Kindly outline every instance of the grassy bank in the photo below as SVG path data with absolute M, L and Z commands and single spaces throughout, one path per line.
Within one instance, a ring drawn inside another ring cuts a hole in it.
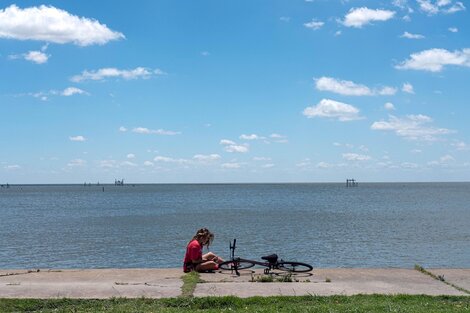
M 245 299 L 233 297 L 181 298 L 153 300 L 149 299 L 126 299 L 120 298 L 105 300 L 74 300 L 70 299 L 44 300 L 0 299 L 0 312 L 424 312 L 470 312 L 470 297 L 461 297 L 439 296 L 440 297 L 403 295 L 395 296 L 373 295 L 359 295 L 357 296 L 337 296 L 323 297 L 313 296 L 291 297 L 256 297 Z

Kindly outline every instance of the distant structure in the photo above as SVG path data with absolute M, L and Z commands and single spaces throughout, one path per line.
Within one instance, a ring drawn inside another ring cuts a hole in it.
M 355 179 L 346 179 L 346 187 L 357 187 L 358 185 L 358 181 L 357 183 Z
M 10 186 L 8 183 L 5 185 L 4 186 L 2 183 L 1 188 L 10 188 Z
M 115 185 L 118 186 L 124 186 L 124 179 L 120 179 L 122 180 L 115 180 Z

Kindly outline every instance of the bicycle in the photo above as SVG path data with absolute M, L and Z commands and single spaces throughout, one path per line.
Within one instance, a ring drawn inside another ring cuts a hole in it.
M 230 242 L 231 259 L 223 262 L 219 265 L 219 269 L 224 270 L 229 270 L 233 273 L 235 270 L 236 275 L 240 276 L 239 270 L 247 269 L 257 265 L 265 267 L 264 274 L 270 274 L 272 270 L 278 270 L 287 272 L 292 273 L 303 273 L 311 271 L 313 267 L 307 263 L 299 262 L 286 261 L 279 259 L 277 254 L 273 254 L 266 256 L 260 257 L 267 262 L 244 259 L 239 257 L 235 257 L 236 239 L 234 239 L 233 244 Z

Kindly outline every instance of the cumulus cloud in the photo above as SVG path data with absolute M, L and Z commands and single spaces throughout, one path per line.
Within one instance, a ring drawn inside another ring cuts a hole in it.
M 146 161 L 142 164 L 145 166 L 149 167 L 153 167 L 154 165 L 154 163 L 150 161 Z
M 414 89 L 412 84 L 408 83 L 404 83 L 402 87 L 402 91 L 406 93 L 413 94 L 414 94 Z
M 452 27 L 448 28 L 449 31 L 453 33 L 457 33 L 458 32 L 458 28 L 454 27 Z
M 86 138 L 83 136 L 80 135 L 76 136 L 70 136 L 69 139 L 71 141 L 82 142 L 86 141 Z
M 197 161 L 203 162 L 207 162 L 216 161 L 222 158 L 221 157 L 219 154 L 213 154 L 205 155 L 201 154 L 197 154 L 193 156 L 193 159 Z
M 256 161 L 269 161 L 272 159 L 268 157 L 253 157 L 253 160 Z
M 345 159 L 349 161 L 366 161 L 371 159 L 371 157 L 367 155 L 363 155 L 354 153 L 345 153 L 343 154 L 342 155 L 343 159 Z
M 122 132 L 126 132 L 127 130 L 127 128 L 123 126 L 121 126 L 120 128 L 119 126 L 119 131 Z
M 426 37 L 420 34 L 413 34 L 406 31 L 399 37 L 403 38 L 412 39 L 423 39 Z
M 350 27 L 360 28 L 373 22 L 378 21 L 386 21 L 393 18 L 396 13 L 393 11 L 377 9 L 376 10 L 365 7 L 359 8 L 351 8 L 349 12 L 345 16 L 343 21 L 343 25 Z
M 138 68 L 127 70 L 123 70 L 115 68 L 103 68 L 93 71 L 89 71 L 85 70 L 79 75 L 73 76 L 70 80 L 74 82 L 80 82 L 88 80 L 99 81 L 104 80 L 108 78 L 122 78 L 126 80 L 138 79 L 141 78 L 145 79 L 149 78 L 153 75 L 162 75 L 167 74 L 159 69 L 152 70 L 148 68 L 142 67 L 136 67 Z
M 357 120 L 362 118 L 359 114 L 359 109 L 351 105 L 344 103 L 328 99 L 322 99 L 317 105 L 305 108 L 302 114 L 308 118 L 320 117 L 331 118 L 336 119 L 340 121 L 350 121 Z
M 61 44 L 72 43 L 81 46 L 87 46 L 97 44 L 102 45 L 112 40 L 117 40 L 125 37 L 122 33 L 111 30 L 105 25 L 96 20 L 88 18 L 75 16 L 66 11 L 50 6 L 42 5 L 38 7 L 31 7 L 22 9 L 15 5 L 12 5 L 0 11 L 0 38 L 23 40 L 36 40 Z
M 266 163 L 268 164 L 264 164 L 260 167 L 264 168 L 268 169 L 266 168 L 271 168 L 275 166 L 275 164 L 271 163 Z
M 167 130 L 161 129 L 154 130 L 143 127 L 137 127 L 132 129 L 132 132 L 140 134 L 147 134 L 166 135 L 178 135 L 182 133 L 180 132 Z M 120 131 L 124 131 L 121 127 L 120 130 Z
M 456 148 L 456 149 L 461 151 L 468 150 L 470 149 L 469 145 L 462 141 L 458 141 L 451 144 L 451 145 Z
M 459 1 L 454 2 L 451 0 L 438 0 L 434 1 L 430 0 L 417 0 L 421 11 L 429 15 L 434 15 L 439 13 L 450 14 L 465 10 L 466 9 L 463 3 Z
M 384 108 L 387 110 L 395 110 L 395 108 L 393 104 L 394 103 L 388 102 L 384 104 Z
M 315 166 L 315 167 L 323 169 L 331 168 L 335 165 L 330 163 L 324 162 L 323 161 L 318 163 Z
M 257 140 L 264 139 L 266 138 L 255 134 L 245 135 L 247 134 L 242 134 L 239 138 L 243 140 Z
M 4 166 L 4 169 L 8 171 L 12 171 L 21 169 L 21 166 L 16 164 L 12 164 L 14 165 L 8 165 Z
M 374 122 L 371 126 L 371 130 L 390 131 L 401 137 L 411 140 L 434 141 L 444 135 L 454 133 L 455 131 L 444 128 L 439 128 L 428 126 L 433 120 L 429 116 L 418 114 L 420 115 L 408 115 L 402 118 L 390 115 L 388 121 L 383 121 Z
M 186 164 L 190 163 L 190 161 L 186 159 L 179 158 L 175 158 L 163 156 L 156 156 L 153 160 L 153 161 L 158 162 L 171 163 L 182 164 Z
M 134 155 L 136 154 L 131 153 L 127 154 L 126 158 L 127 157 L 129 159 L 133 159 L 137 156 Z
M 65 89 L 61 92 L 62 97 L 63 96 L 71 96 L 77 94 L 87 94 L 84 90 L 74 87 L 69 87 Z
M 453 52 L 443 49 L 438 49 L 434 48 L 436 49 L 431 49 L 422 51 L 417 53 L 411 54 L 409 59 L 404 61 L 395 67 L 398 69 L 407 69 L 428 71 L 435 72 L 440 72 L 445 66 L 450 65 L 470 67 L 470 48 L 460 50 L 456 50 Z
M 249 146 L 248 144 L 244 144 L 240 145 L 236 143 L 233 141 L 225 139 L 220 140 L 220 144 L 224 146 L 224 150 L 227 152 L 234 153 L 247 153 L 249 150 Z
M 240 163 L 232 162 L 230 163 L 225 163 L 221 164 L 221 167 L 227 169 L 237 169 L 241 167 L 241 164 Z
M 87 163 L 87 161 L 82 159 L 73 159 L 72 161 L 71 159 L 67 165 L 69 167 L 82 167 L 86 165 Z
M 280 21 L 285 22 L 289 22 L 291 18 L 286 16 L 281 16 L 280 19 Z
M 317 30 L 321 28 L 324 24 L 324 22 L 313 20 L 309 22 L 303 24 L 305 27 L 310 29 Z
M 385 95 L 392 95 L 396 93 L 396 89 L 392 87 L 385 86 L 374 90 L 364 85 L 355 83 L 351 81 L 345 80 L 341 80 L 330 77 L 324 77 L 326 76 L 315 79 L 315 88 L 322 91 L 327 91 L 343 95 L 354 96 L 362 96 Z

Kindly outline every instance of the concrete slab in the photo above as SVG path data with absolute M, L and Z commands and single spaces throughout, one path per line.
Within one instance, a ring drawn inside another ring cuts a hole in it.
M 87 270 L 41 270 L 37 272 L 17 271 L 1 271 L 12 275 L 0 276 L 0 298 L 94 298 L 125 297 L 130 298 L 143 297 L 156 298 L 180 296 L 182 283 L 180 278 L 183 274 L 181 269 L 89 269 Z
M 466 295 L 454 288 L 412 269 L 314 269 L 313 276 L 298 278 L 302 282 L 282 283 L 269 283 L 251 282 L 252 272 L 246 271 L 239 277 L 230 274 L 218 273 L 200 275 L 207 283 L 198 284 L 194 295 L 199 297 L 208 296 L 219 296 L 232 295 L 242 297 L 284 295 L 330 295 L 339 294 L 343 295 L 366 294 L 416 294 L 439 295 Z M 331 281 L 326 283 L 327 278 Z
M 470 269 L 427 269 L 428 271 L 437 276 L 443 276 L 445 280 L 446 281 L 464 289 L 470 291 Z

